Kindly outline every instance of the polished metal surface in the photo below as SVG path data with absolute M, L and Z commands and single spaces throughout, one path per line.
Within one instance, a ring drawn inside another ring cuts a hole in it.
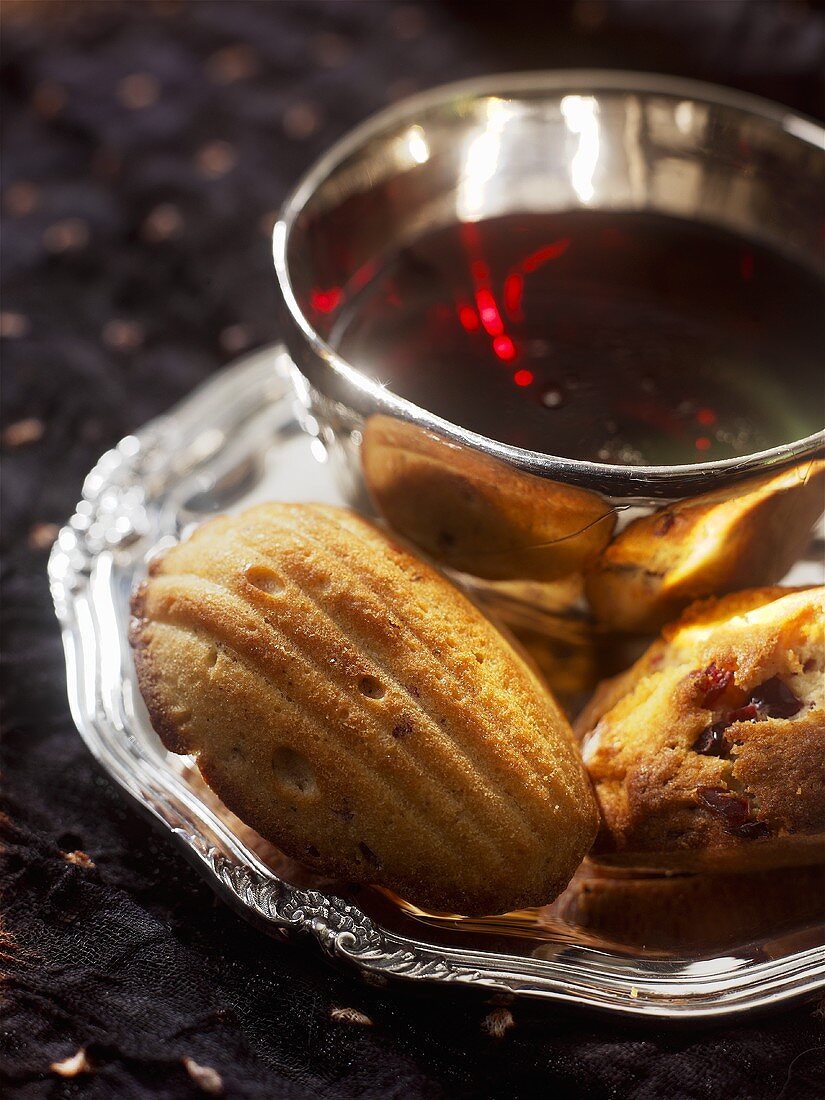
M 399 979 L 432 986 L 466 986 L 486 996 L 504 995 L 664 1021 L 719 1019 L 816 994 L 825 987 L 825 925 L 802 919 L 772 925 L 713 951 L 677 944 L 651 951 L 616 941 L 567 919 L 557 907 L 474 921 L 422 913 L 376 890 L 348 891 L 345 885 L 320 880 L 285 859 L 242 826 L 205 787 L 188 759 L 167 754 L 151 727 L 138 690 L 128 637 L 130 591 L 143 578 L 152 555 L 211 515 L 272 498 L 340 501 L 322 438 L 302 432 L 288 376 L 292 366 L 282 348 L 266 349 L 227 369 L 161 419 L 154 421 L 103 456 L 87 479 L 75 514 L 61 531 L 48 563 L 51 588 L 63 635 L 71 712 L 85 743 L 110 776 L 179 844 L 213 888 L 243 915 L 274 935 L 293 931 L 317 942 L 330 956 L 353 965 L 371 982 Z
M 825 130 L 786 109 L 727 89 L 648 74 L 570 71 L 485 77 L 416 95 L 367 121 L 342 140 L 312 168 L 287 202 L 274 233 L 274 259 L 282 296 L 286 344 L 298 369 L 294 380 L 311 430 L 322 434 L 346 500 L 365 510 L 375 507 L 389 524 L 446 567 L 488 582 L 551 583 L 584 577 L 610 559 L 610 569 L 628 571 L 627 551 L 617 543 L 629 521 L 671 505 L 735 499 L 760 489 L 761 479 L 791 467 L 802 484 L 813 474 L 806 501 L 784 509 L 797 520 L 770 525 L 764 518 L 772 504 L 754 502 L 754 524 L 729 542 L 740 559 L 766 563 L 740 579 L 710 569 L 686 583 L 679 563 L 662 582 L 668 588 L 676 571 L 682 593 L 639 617 L 611 607 L 612 593 L 589 600 L 607 630 L 656 629 L 692 600 L 739 587 L 775 583 L 808 540 L 823 470 L 815 461 L 825 446 L 825 430 L 755 454 L 678 466 L 612 465 L 529 451 L 483 437 L 404 400 L 335 352 L 334 328 L 343 304 L 312 307 L 312 288 L 349 285 L 367 264 L 428 230 L 514 213 L 577 209 L 657 212 L 735 230 L 821 271 L 820 235 L 825 191 Z M 655 540 L 634 565 L 639 575 L 662 546 Z M 714 516 L 710 526 L 726 531 L 725 517 Z
M 726 89 L 658 75 L 614 72 L 559 71 L 485 77 L 439 88 L 413 97 L 371 118 L 342 140 L 311 169 L 286 204 L 274 232 L 275 267 L 285 305 L 286 345 L 307 381 L 314 412 L 342 433 L 355 430 L 374 413 L 398 417 L 534 475 L 598 491 L 617 504 L 683 498 L 813 454 L 825 443 L 825 431 L 754 455 L 676 467 L 621 466 L 572 460 L 513 447 L 471 433 L 401 399 L 340 357 L 328 341 L 338 311 L 313 316 L 308 304 L 312 286 L 343 285 L 364 262 L 432 227 L 523 211 L 552 211 L 575 208 L 652 211 L 719 224 L 775 246 L 820 270 L 819 238 L 825 181 L 825 131 L 815 123 L 777 105 Z M 342 438 L 341 459 L 353 466 L 356 458 Z

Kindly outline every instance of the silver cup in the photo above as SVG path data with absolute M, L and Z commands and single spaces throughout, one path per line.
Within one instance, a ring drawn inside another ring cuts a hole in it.
M 737 458 L 672 466 L 630 466 L 577 460 L 503 444 L 402 399 L 339 355 L 329 341 L 340 307 L 330 302 L 323 313 L 312 307 L 312 288 L 345 285 L 365 263 L 434 228 L 515 213 L 590 209 L 655 212 L 729 228 L 821 269 L 821 231 L 825 190 L 825 130 L 787 109 L 726 89 L 656 75 L 575 71 L 499 75 L 446 86 L 410 98 L 356 127 L 310 170 L 289 198 L 274 232 L 274 259 L 283 300 L 284 332 L 309 430 L 320 435 L 354 505 L 378 510 L 389 524 L 448 568 L 462 574 L 515 625 L 529 626 L 571 607 L 606 630 L 652 632 L 696 598 L 779 580 L 804 555 L 823 504 L 825 431 Z

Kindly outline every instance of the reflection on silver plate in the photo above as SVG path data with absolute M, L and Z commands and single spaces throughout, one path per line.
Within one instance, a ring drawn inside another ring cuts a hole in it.
M 489 994 L 529 997 L 658 1020 L 723 1017 L 810 995 L 825 987 L 825 926 L 820 922 L 800 921 L 713 951 L 648 949 L 619 942 L 564 920 L 564 906 L 475 921 L 423 913 L 378 890 L 353 888 L 321 879 L 289 861 L 245 828 L 204 787 L 190 761 L 167 754 L 152 730 L 137 689 L 128 641 L 129 595 L 152 553 L 212 514 L 272 498 L 340 501 L 325 460 L 323 441 L 301 433 L 288 378 L 290 364 L 282 348 L 263 350 L 222 372 L 177 407 L 104 455 L 86 480 L 76 513 L 61 531 L 48 564 L 52 591 L 64 638 L 69 696 L 74 720 L 87 745 L 110 775 L 177 839 L 214 888 L 246 917 L 273 934 L 292 930 L 310 935 L 332 956 L 355 965 L 369 981 L 402 980 L 473 987 Z

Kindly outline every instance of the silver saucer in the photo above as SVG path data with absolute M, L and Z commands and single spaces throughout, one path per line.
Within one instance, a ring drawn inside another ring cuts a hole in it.
M 825 924 L 786 929 L 713 954 L 635 950 L 603 939 L 540 910 L 485 922 L 421 913 L 379 890 L 356 890 L 319 879 L 282 857 L 234 819 L 205 788 L 189 760 L 166 753 L 152 729 L 137 688 L 128 640 L 129 594 L 152 553 L 209 516 L 271 498 L 341 501 L 325 459 L 324 440 L 301 431 L 288 377 L 290 362 L 282 347 L 265 349 L 227 368 L 175 408 L 105 454 L 87 478 L 76 513 L 61 531 L 49 561 L 51 588 L 64 639 L 70 707 L 79 732 L 101 765 L 178 843 L 216 891 L 246 917 L 273 934 L 292 932 L 312 937 L 329 955 L 352 964 L 374 983 L 393 979 L 476 988 L 488 994 L 530 998 L 657 1020 L 721 1018 L 813 995 L 825 987 Z

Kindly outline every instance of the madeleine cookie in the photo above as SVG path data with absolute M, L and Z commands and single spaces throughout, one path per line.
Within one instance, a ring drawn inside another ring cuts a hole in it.
M 642 877 L 629 876 L 626 872 L 612 875 L 586 865 L 552 909 L 553 915 L 599 936 L 629 946 L 673 954 L 686 951 L 713 952 L 825 920 L 825 866 L 789 867 L 743 873 L 649 875 Z
M 604 823 L 592 855 L 599 862 L 619 862 L 640 867 L 747 869 L 825 860 L 825 588 L 791 590 L 773 588 L 735 594 L 692 607 L 629 671 L 603 687 L 576 724 L 583 737 L 583 753 L 601 808 Z
M 502 461 L 461 446 L 412 424 L 376 415 L 369 420 L 364 431 L 362 458 L 365 480 L 375 504 L 390 526 L 446 566 L 483 578 L 551 581 L 577 573 L 593 562 L 609 540 L 616 522 L 613 508 L 591 492 L 521 472 Z
M 522 581 L 464 583 L 464 588 L 485 614 L 532 663 L 553 695 L 569 716 L 578 713 L 584 700 L 591 695 L 599 680 L 598 655 L 595 636 L 589 619 L 577 605 L 581 596 L 583 580 L 579 574 L 554 583 Z
M 457 912 L 483 913 L 545 903 L 563 889 L 592 842 L 598 824 L 595 803 L 568 722 L 536 676 L 476 608 L 442 576 L 353 512 L 328 506 L 269 504 L 210 521 L 152 565 L 150 578 L 134 597 L 133 639 L 139 682 L 155 728 L 170 751 L 193 754 L 205 779 L 230 810 L 289 855 L 335 877 L 384 885 L 418 905 Z
M 647 632 L 657 630 L 696 599 L 779 581 L 798 558 L 810 538 L 812 528 L 825 507 L 825 459 L 809 462 L 736 488 L 733 497 L 730 489 L 673 505 L 630 523 L 608 546 L 587 576 L 586 593 L 597 620 L 615 630 Z

